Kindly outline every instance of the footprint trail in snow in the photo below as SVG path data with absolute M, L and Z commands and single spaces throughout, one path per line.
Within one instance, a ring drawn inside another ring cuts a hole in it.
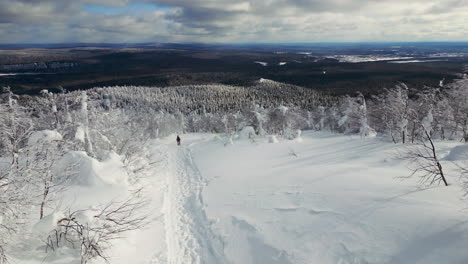
M 167 191 L 164 208 L 165 214 L 167 252 L 167 262 L 172 264 L 187 263 L 204 263 L 208 264 L 215 263 L 228 263 L 224 255 L 224 249 L 222 239 L 215 235 L 210 228 L 211 224 L 205 213 L 202 197 L 202 189 L 204 185 L 203 179 L 193 160 L 190 149 L 183 147 L 172 147 L 170 146 L 168 150 L 168 160 Z

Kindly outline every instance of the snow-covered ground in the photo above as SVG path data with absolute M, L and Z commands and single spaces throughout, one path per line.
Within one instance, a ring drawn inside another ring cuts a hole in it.
M 131 232 L 123 239 L 116 242 L 110 254 L 110 264 L 132 263 L 136 264 L 179 263 L 240 263 L 318 263 L 322 264 L 415 263 L 468 263 L 468 213 L 452 160 L 464 159 L 462 144 L 454 142 L 439 142 L 440 156 L 449 158 L 443 161 L 451 186 L 443 187 L 419 188 L 416 179 L 399 179 L 409 173 L 405 162 L 394 157 L 403 146 L 382 141 L 379 137 L 366 139 L 320 132 L 306 132 L 296 140 L 274 140 L 270 138 L 244 139 L 240 138 L 230 141 L 213 134 L 196 134 L 182 135 L 182 147 L 175 146 L 175 136 L 151 142 L 148 148 L 150 159 L 156 164 L 142 182 L 151 201 L 147 210 L 151 214 L 150 223 L 145 229 Z M 110 168 L 104 164 L 119 164 L 114 156 L 104 162 L 90 161 L 92 168 L 96 168 L 94 177 L 102 177 L 105 184 L 98 187 L 81 186 L 73 189 L 74 197 L 98 200 L 93 191 L 103 193 L 106 186 L 116 195 L 123 184 L 114 177 L 109 178 Z M 17 251 L 12 263 L 41 263 L 32 256 L 20 257 Z M 77 263 L 72 260 L 59 259 L 52 263 Z
M 7 76 L 22 75 L 32 75 L 43 74 L 41 73 L 0 73 L 0 77 L 3 76 Z
M 253 62 L 262 66 L 268 66 L 268 63 L 266 62 L 259 61 L 255 61 Z
M 449 61 L 447 60 L 400 60 L 402 61 L 396 60 L 398 61 L 390 61 L 387 63 L 395 63 L 399 64 L 410 63 L 423 63 L 432 62 Z
M 337 55 L 333 56 L 326 57 L 336 59 L 340 62 L 355 63 L 367 62 L 382 61 L 389 61 L 398 60 L 411 59 L 414 57 L 387 55 Z
M 255 143 L 245 142 L 224 146 L 216 142 L 195 146 L 195 161 L 203 178 L 207 183 L 203 193 L 208 218 L 214 220 L 212 229 L 223 238 L 226 258 L 232 263 L 433 263 L 468 263 L 468 254 L 465 249 L 468 244 L 468 214 L 465 210 L 467 204 L 462 201 L 456 174 L 451 174 L 450 181 L 455 185 L 448 187 L 438 187 L 426 189 L 418 188 L 414 181 L 397 179 L 409 174 L 404 161 L 394 159 L 398 146 L 375 139 L 362 139 L 324 133 L 306 133 L 300 141 L 285 141 L 275 144 L 269 144 L 261 140 Z M 441 145 L 441 154 L 445 155 L 454 144 L 446 143 Z

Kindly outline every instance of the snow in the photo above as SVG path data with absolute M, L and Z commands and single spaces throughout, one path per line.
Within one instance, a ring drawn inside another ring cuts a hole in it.
M 335 55 L 333 56 L 326 57 L 336 59 L 340 62 L 354 63 L 367 62 L 386 61 L 401 60 L 408 59 L 412 59 L 412 57 L 405 57 L 389 55 Z
M 287 62 L 279 62 L 278 64 L 279 66 L 283 66 L 287 64 Z
M 202 193 L 206 214 L 213 222 L 212 229 L 223 237 L 225 255 L 229 263 L 436 263 L 465 263 L 468 259 L 468 254 L 463 250 L 468 242 L 467 212 L 463 210 L 467 205 L 459 199 L 461 194 L 458 186 L 419 189 L 412 180 L 400 181 L 396 177 L 408 175 L 405 162 L 393 158 L 399 146 L 372 138 L 364 140 L 325 133 L 306 132 L 302 134 L 303 142 L 283 141 L 277 144 L 250 143 L 238 141 L 235 145 L 225 148 L 214 142 L 195 145 L 193 155 L 199 171 L 207 183 Z M 295 157 L 289 154 L 290 147 L 299 155 Z M 457 175 L 452 173 L 451 182 L 457 182 Z
M 455 183 L 451 187 L 419 188 L 413 180 L 400 181 L 397 177 L 409 175 L 405 163 L 394 156 L 403 146 L 383 142 L 378 137 L 363 140 L 358 136 L 353 137 L 306 131 L 301 134 L 302 141 L 288 140 L 270 144 L 272 136 L 253 141 L 237 136 L 236 144 L 227 146 L 216 135 L 204 134 L 182 135 L 184 144 L 178 148 L 173 142 L 173 136 L 163 140 L 153 147 L 164 157 L 153 180 L 165 180 L 165 184 L 158 184 L 158 191 L 150 192 L 158 196 L 155 208 L 162 207 L 160 215 L 150 228 L 160 236 L 155 240 L 141 234 L 132 238 L 131 250 L 117 251 L 113 263 L 156 263 L 315 263 L 331 264 L 342 263 L 466 263 L 468 254 L 464 249 L 468 241 L 468 231 L 466 205 L 460 198 L 460 187 Z M 149 242 L 154 250 L 148 258 L 134 253 L 133 248 L 144 247 L 150 253 Z M 454 143 L 439 142 L 442 153 L 454 148 Z M 452 173 L 450 181 L 456 183 L 457 176 Z M 297 155 L 290 155 L 292 149 Z
M 246 126 L 240 131 L 237 137 L 239 139 L 250 139 L 255 137 L 256 135 L 255 130 L 254 128 L 250 126 Z
M 138 185 L 145 186 L 144 194 L 149 200 L 150 223 L 146 228 L 126 233 L 120 240 L 114 241 L 109 256 L 112 264 L 201 263 L 211 264 L 226 263 L 240 264 L 265 263 L 376 264 L 380 263 L 413 264 L 468 263 L 468 230 L 466 204 L 461 198 L 462 194 L 456 169 L 450 160 L 468 160 L 459 154 L 467 150 L 466 145 L 455 142 L 436 142 L 441 155 L 449 153 L 442 162 L 451 186 L 422 188 L 417 185 L 417 179 L 401 180 L 397 178 L 410 174 L 406 162 L 395 157 L 398 152 L 404 150 L 404 146 L 387 142 L 378 137 L 362 139 L 359 135 L 349 136 L 331 134 L 325 132 L 295 131 L 295 140 L 279 140 L 273 135 L 249 140 L 254 127 L 247 127 L 234 137 L 234 144 L 225 144 L 224 136 L 212 134 L 182 134 L 182 146 L 175 145 L 175 135 L 151 141 L 145 146 L 151 154 L 146 162 L 155 164 Z M 84 208 L 76 217 L 83 222 L 97 221 L 95 207 L 110 200 L 121 199 L 128 194 L 128 177 L 119 155 L 109 152 L 99 161 L 81 152 L 73 151 L 64 156 L 57 169 L 79 162 L 69 189 L 63 195 L 67 201 L 76 200 L 71 209 Z M 74 250 L 64 247 L 46 259 L 38 237 L 29 239 L 23 246 L 12 253 L 14 263 L 26 264 L 51 263 L 79 263 Z M 50 211 L 33 227 L 38 233 L 47 233 L 63 215 L 63 210 Z
M 223 251 L 222 240 L 213 233 L 210 228 L 210 224 L 203 209 L 203 202 L 201 195 L 203 181 L 200 174 L 193 161 L 192 155 L 189 149 L 182 148 L 176 149 L 172 148 L 169 154 L 170 155 L 169 172 L 172 172 L 168 179 L 169 181 L 167 193 L 167 199 L 164 206 L 166 231 L 168 263 L 226 263 Z
M 449 154 L 445 157 L 444 156 L 444 160 L 451 161 L 468 160 L 468 145 L 461 145 L 459 146 L 455 146 L 454 148 L 450 150 Z
M 262 66 L 268 66 L 268 64 L 269 63 L 260 61 L 256 61 L 253 63 L 260 64 Z
M 75 139 L 83 143 L 85 143 L 85 131 L 83 127 L 82 126 L 78 126 L 75 133 Z
M 16 73 L 0 73 L 0 76 L 11 76 L 18 75 Z
M 51 203 L 45 209 L 45 216 L 40 220 L 33 221 L 37 214 L 33 214 L 32 225 L 23 227 L 26 230 L 31 230 L 30 235 L 20 240 L 16 245 L 9 249 L 11 263 L 28 264 L 50 263 L 57 264 L 67 263 L 72 264 L 80 264 L 79 248 L 73 248 L 70 244 L 63 243 L 61 247 L 54 251 L 45 252 L 45 241 L 47 237 L 57 226 L 57 222 L 67 216 L 69 212 L 77 211 L 74 218 L 84 225 L 100 224 L 101 219 L 95 217 L 99 207 L 112 201 L 121 201 L 128 196 L 127 174 L 121 163 L 119 156 L 112 152 L 107 153 L 101 162 L 80 151 L 71 151 L 63 156 L 52 169 L 57 181 L 63 182 L 69 173 L 69 177 L 66 182 L 66 188 L 64 192 L 58 193 L 57 202 Z M 129 254 L 129 251 L 122 250 L 119 254 Z M 33 207 L 34 211 L 39 212 L 37 208 Z M 150 257 L 146 252 L 145 259 Z M 126 237 L 122 243 L 126 243 Z M 118 243 L 116 243 L 116 249 L 118 249 Z M 158 189 L 152 187 L 153 191 Z
M 271 143 L 278 143 L 279 142 L 276 136 L 272 135 L 268 137 L 268 142 Z
M 57 226 L 58 221 L 64 218 L 66 216 L 61 212 L 54 212 L 50 214 L 45 216 L 34 225 L 33 230 L 40 235 L 47 234 Z
M 399 64 L 410 63 L 419 63 L 432 62 L 449 61 L 447 60 L 403 60 L 399 61 L 401 60 L 397 60 L 395 61 L 390 61 L 387 63 L 395 63 Z
M 63 156 L 63 157 L 54 168 L 54 172 L 58 177 L 58 181 L 66 180 L 70 184 L 74 185 L 89 186 L 103 185 L 104 181 L 99 177 L 98 172 L 99 168 L 101 167 L 99 162 L 86 154 L 86 152 L 80 151 L 71 151 Z M 62 175 L 66 175 L 68 170 L 71 170 L 68 179 L 63 179 L 59 177 Z
M 437 53 L 433 54 L 430 54 L 429 57 L 461 57 L 468 56 L 468 53 Z
M 23 75 L 31 75 L 46 74 L 53 74 L 51 73 L 0 73 L 0 77 L 4 76 L 8 76 Z
M 278 107 L 277 110 L 279 110 L 284 116 L 288 110 L 288 107 L 282 105 Z
M 41 143 L 56 141 L 61 141 L 62 139 L 62 135 L 56 131 L 48 130 L 43 130 L 41 131 L 37 131 L 31 134 L 28 140 L 28 145 L 31 146 Z

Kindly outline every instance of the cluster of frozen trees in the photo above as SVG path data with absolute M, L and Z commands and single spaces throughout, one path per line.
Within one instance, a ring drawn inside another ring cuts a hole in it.
M 321 130 L 350 134 L 359 134 L 364 137 L 379 134 L 396 143 L 413 143 L 425 137 L 424 128 L 428 131 L 431 138 L 468 141 L 468 104 L 466 100 L 468 93 L 468 79 L 461 79 L 447 86 L 427 89 L 420 91 L 413 91 L 403 83 L 384 91 L 377 96 L 366 98 L 361 94 L 342 97 L 335 97 L 300 87 L 263 80 L 253 87 L 240 87 L 217 85 L 170 87 L 166 88 L 146 87 L 115 87 L 97 88 L 87 91 L 91 99 L 102 102 L 100 106 L 95 106 L 96 111 L 108 111 L 105 109 L 125 109 L 127 115 L 134 115 L 133 119 L 145 119 L 145 129 L 154 136 L 165 135 L 175 132 L 205 132 L 232 133 L 246 126 L 253 126 L 257 134 L 261 135 L 265 133 L 286 135 L 288 130 L 306 129 Z
M 123 162 L 133 176 L 146 167 L 138 162 L 142 145 L 149 139 L 184 132 L 212 132 L 232 135 L 246 127 L 251 126 L 257 136 L 274 134 L 289 138 L 294 137 L 298 130 L 328 130 L 336 133 L 357 134 L 363 137 L 380 135 L 396 143 L 410 143 L 430 138 L 468 141 L 468 79 L 461 79 L 449 85 L 414 92 L 404 84 L 385 90 L 377 96 L 366 98 L 361 94 L 343 97 L 335 97 L 312 90 L 262 79 L 254 87 L 241 87 L 218 85 L 184 86 L 163 88 L 151 87 L 108 87 L 58 94 L 53 94 L 45 91 L 39 96 L 15 96 L 6 87 L 0 97 L 0 264 L 6 257 L 4 250 L 11 237 L 20 230 L 32 208 L 36 208 L 38 218 L 44 217 L 44 209 L 56 193 L 63 191 L 68 175 L 67 171 L 73 170 L 73 164 L 61 171 L 60 175 L 50 172 L 60 157 L 70 151 L 84 151 L 89 156 L 99 160 L 106 151 L 113 151 L 125 158 Z M 84 224 L 75 222 L 72 211 L 69 217 L 62 219 L 62 229 L 56 232 L 72 232 L 77 236 L 86 234 Z M 80 237 L 81 241 L 90 242 L 82 246 L 88 255 L 83 256 L 84 261 L 103 254 L 95 243 Z M 127 225 L 122 230 L 130 230 L 141 226 L 143 219 L 128 219 Z M 56 237 L 48 242 L 48 248 L 57 248 L 59 244 Z M 111 211 L 127 217 L 126 212 L 134 210 L 123 205 L 124 211 Z M 47 133 L 48 142 L 42 142 L 38 133 Z M 115 235 L 104 232 L 114 232 L 97 228 L 105 237 Z M 101 214 L 105 214 L 109 209 L 103 208 Z M 90 247 L 98 249 L 89 254 Z M 109 205 L 114 209 L 122 205 Z M 138 207 L 139 203 L 130 203 Z
M 44 218 L 58 206 L 69 208 L 73 201 L 58 200 L 70 185 L 71 179 L 79 173 L 82 162 L 79 158 L 66 157 L 67 154 L 84 152 L 83 157 L 90 156 L 99 160 L 109 150 L 119 151 L 126 160 L 122 161 L 133 183 L 137 179 L 136 171 L 143 171 L 148 164 L 135 162 L 143 153 L 136 145 L 141 143 L 140 138 L 134 135 L 138 129 L 120 126 L 119 121 L 123 121 L 118 111 L 101 112 L 93 108 L 100 103 L 90 101 L 86 92 L 81 92 L 74 94 L 54 95 L 44 90 L 40 96 L 32 97 L 15 95 L 5 88 L 0 98 L 0 263 L 6 263 L 9 244 L 29 236 L 30 226 Z M 76 248 L 80 251 L 82 264 L 94 258 L 107 258 L 105 252 L 111 240 L 119 238 L 121 233 L 140 228 L 146 224 L 146 216 L 140 213 L 146 201 L 141 197 L 139 189 L 134 188 L 127 199 L 122 201 L 110 201 L 106 204 L 98 206 L 91 211 L 87 208 L 72 210 L 55 220 L 55 228 L 45 232 L 51 232 L 42 238 L 44 250 L 51 251 L 64 247 Z M 84 221 L 84 213 L 88 218 Z M 110 129 L 116 133 L 109 133 Z

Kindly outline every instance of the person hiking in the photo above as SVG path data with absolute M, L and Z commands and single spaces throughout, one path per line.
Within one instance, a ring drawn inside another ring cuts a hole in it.
M 178 134 L 176 140 L 177 141 L 177 145 L 180 145 L 181 143 L 181 139 Z

